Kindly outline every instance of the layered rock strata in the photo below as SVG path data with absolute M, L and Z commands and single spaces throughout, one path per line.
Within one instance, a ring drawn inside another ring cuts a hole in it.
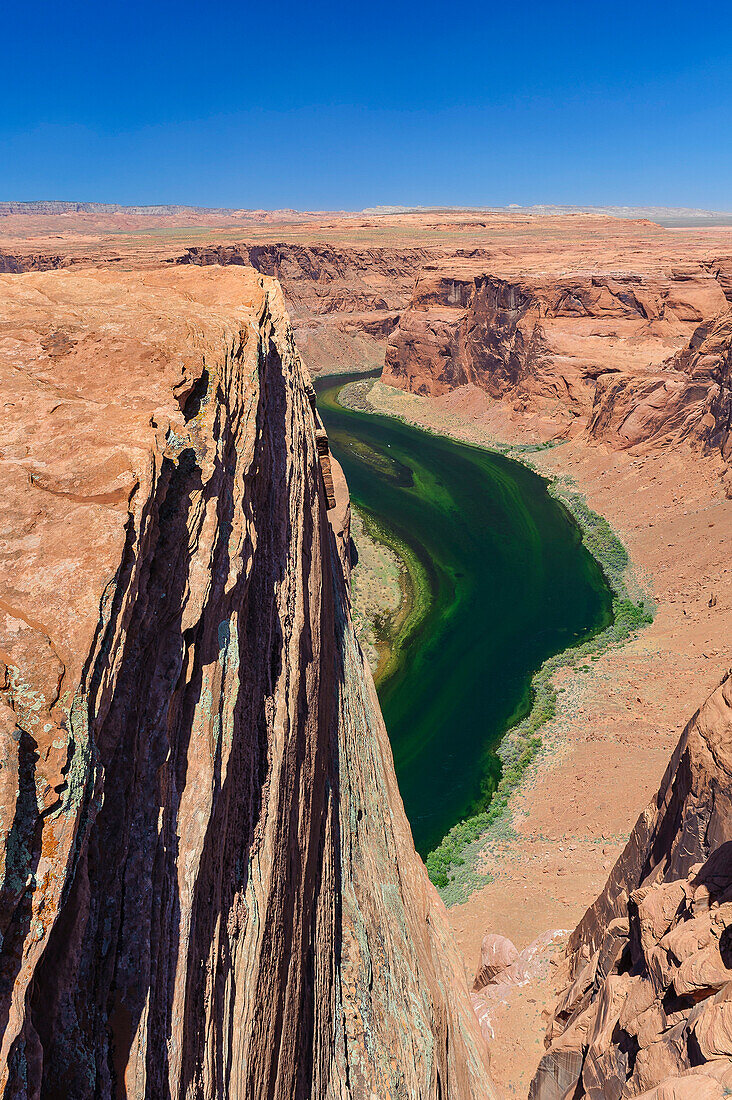
M 357 248 L 326 244 L 300 244 L 280 242 L 263 244 L 237 244 L 206 247 L 192 246 L 177 258 L 177 263 L 203 265 L 250 265 L 262 273 L 276 278 L 282 286 L 295 328 L 298 343 L 314 370 L 369 367 L 380 368 L 383 364 L 386 341 L 408 303 L 418 274 L 425 264 L 444 254 L 443 250 L 426 247 L 399 248 L 391 247 Z M 473 250 L 473 254 L 486 255 L 482 250 Z
M 249 265 L 264 274 L 277 278 L 282 286 L 295 328 L 298 343 L 313 368 L 362 367 L 381 367 L 385 343 L 409 299 L 416 275 L 425 262 L 438 253 L 424 248 L 405 249 L 377 248 L 357 249 L 337 246 L 277 243 L 260 245 L 239 244 L 214 247 L 191 247 L 177 259 L 179 263 L 202 265 Z
M 720 451 L 726 462 L 732 460 L 732 386 L 731 382 L 732 328 L 727 285 L 719 271 L 692 265 L 662 278 L 629 274 L 561 275 L 502 277 L 478 271 L 475 260 L 449 266 L 431 265 L 420 275 L 410 304 L 388 342 L 383 381 L 415 393 L 441 397 L 460 387 L 475 387 L 492 400 L 504 402 L 510 416 L 520 419 L 528 413 L 541 413 L 559 436 L 583 431 L 615 448 L 668 445 L 690 440 Z
M 53 254 L 34 252 L 0 250 L 0 274 L 12 273 L 17 274 L 37 270 L 52 270 L 66 266 L 67 262 L 62 256 Z
M 719 450 L 726 462 L 732 461 L 732 311 L 727 311 L 699 325 L 684 348 L 665 362 L 659 370 L 638 378 L 604 376 L 599 380 L 589 424 L 590 435 L 621 447 L 676 442 L 685 439 L 698 440 L 710 449 Z
M 641 816 L 605 888 L 569 940 L 567 986 L 554 1011 L 547 1035 L 548 1049 L 531 1086 L 530 1100 L 579 1100 L 583 1097 L 642 1097 L 646 1100 L 716 1100 L 732 1091 L 732 677 L 730 673 L 686 727 L 653 802 Z
M 717 278 L 699 266 L 671 273 L 666 277 L 621 272 L 510 276 L 488 272 L 475 260 L 425 267 L 418 280 L 411 300 L 388 344 L 384 381 L 418 393 L 439 396 L 459 386 L 473 384 L 497 399 L 510 394 L 526 404 L 541 402 L 562 406 L 567 417 L 588 413 L 599 376 L 644 370 L 667 359 L 675 344 L 681 350 L 698 324 L 726 308 L 727 302 Z
M 0 349 L 5 427 L 2 450 L 3 520 L 0 544 L 0 819 L 4 833 L 0 847 L 0 1088 L 5 1097 L 464 1097 L 491 1096 L 484 1050 L 442 908 L 413 849 L 373 685 L 352 630 L 339 548 L 328 523 L 317 435 L 307 387 L 277 283 L 250 270 L 171 268 L 142 272 L 70 271 L 2 277 Z M 333 511 L 347 527 L 347 501 Z
M 183 264 L 209 265 L 213 264 L 250 266 L 279 281 L 296 318 L 303 311 L 311 315 L 376 312 L 393 315 L 406 305 L 417 273 L 425 262 L 440 253 L 424 248 L 400 249 L 378 247 L 359 249 L 316 244 L 302 245 L 281 242 L 272 244 L 239 244 L 210 247 L 189 247 L 177 262 Z

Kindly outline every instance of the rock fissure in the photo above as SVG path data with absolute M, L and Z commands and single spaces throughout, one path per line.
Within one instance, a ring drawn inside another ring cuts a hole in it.
M 326 448 L 278 288 L 254 272 L 219 268 L 205 273 L 180 269 L 147 274 L 142 287 L 120 273 L 33 275 L 59 315 L 84 303 L 84 326 L 75 345 L 53 346 L 59 384 L 79 391 L 74 429 L 85 438 L 84 468 L 66 473 L 67 425 L 39 417 L 28 460 L 43 451 L 47 476 L 70 491 L 38 494 L 35 555 L 14 579 L 14 600 L 28 621 L 43 622 L 70 654 L 63 690 L 42 690 L 47 658 L 40 632 L 9 624 L 2 648 L 34 694 L 29 714 L 58 712 L 59 723 L 30 722 L 24 743 L 20 803 L 6 783 L 2 798 L 24 829 L 25 860 L 11 841 L 4 851 L 22 878 L 34 861 L 32 888 L 3 895 L 5 987 L 8 991 L 1 1088 L 12 1097 L 174 1096 L 367 1097 L 490 1095 L 487 1062 L 442 909 L 411 844 L 372 683 L 353 632 L 342 556 L 325 512 L 335 501 Z M 155 339 L 128 347 L 137 384 L 129 404 L 130 379 L 109 380 L 105 418 L 85 379 L 109 345 L 118 356 L 121 334 L 138 326 Z M 38 804 L 39 777 L 59 729 L 69 750 L 49 814 Z M 106 504 L 107 484 L 123 456 L 139 485 L 123 512 Z M 29 363 L 18 384 L 34 387 L 38 353 L 32 320 L 24 330 Z M 9 287 L 10 311 L 22 314 L 27 283 Z M 15 678 L 9 680 L 11 725 L 21 718 Z M 12 735 L 5 743 L 2 773 L 12 766 Z M 73 524 L 81 508 L 87 529 L 81 542 Z M 414 1018 L 414 1031 L 393 1028 L 394 1018 Z M 106 424 L 117 422 L 111 460 Z
M 2 1087 L 5 1096 L 449 1097 L 490 1096 L 485 1061 L 442 910 L 414 857 L 373 688 L 349 620 L 348 507 L 272 275 L 282 281 L 302 350 L 316 367 L 378 366 L 388 342 L 386 382 L 440 399 L 437 406 L 537 439 L 564 438 L 569 463 L 605 465 L 611 489 L 659 492 L 659 506 L 632 516 L 630 543 L 668 541 L 664 570 L 685 536 L 708 542 L 715 588 L 699 597 L 698 579 L 679 569 L 650 638 L 670 650 L 679 684 L 692 669 L 689 651 L 675 645 L 681 614 L 696 622 L 704 660 L 719 657 L 719 626 L 727 609 L 721 495 L 696 499 L 688 461 L 721 473 L 732 458 L 729 307 L 732 291 L 722 235 L 684 234 L 584 215 L 568 220 L 489 213 L 478 223 L 441 212 L 331 220 L 306 230 L 299 215 L 265 231 L 254 219 L 257 243 L 185 249 L 190 232 L 109 255 L 108 241 L 57 236 L 3 248 L 1 372 L 8 414 L 1 463 L 7 528 L 0 536 L 0 820 Z M 574 933 L 534 1092 L 538 1096 L 716 1097 L 731 1089 L 727 704 L 724 685 L 695 719 L 601 896 Z M 646 720 L 635 711 L 646 689 L 619 698 L 611 678 L 601 719 L 579 748 L 577 793 L 562 809 L 561 829 L 593 796 L 587 759 L 619 760 L 627 740 L 645 763 L 672 722 L 681 688 Z M 473 1001 L 500 1063 L 511 1043 L 494 1008 L 512 986 L 527 987 L 555 931 L 508 959 L 486 961 Z M 501 875 L 481 918 L 484 928 L 520 897 L 545 836 L 533 808 L 527 877 Z M 536 890 L 546 908 L 595 894 L 602 879 L 580 888 L 562 879 L 563 889 Z M 542 870 L 565 875 L 565 841 Z M 653 456 L 673 466 L 660 494 Z M 616 722 L 615 706 L 642 728 Z M 78 209 L 98 229 L 102 213 Z M 463 239 L 491 246 L 456 250 Z M 577 243 L 574 259 L 556 241 Z

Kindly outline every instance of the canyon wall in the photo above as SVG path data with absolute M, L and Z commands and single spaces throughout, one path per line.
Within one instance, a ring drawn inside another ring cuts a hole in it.
M 727 461 L 732 454 L 730 378 L 731 325 L 727 283 L 717 268 L 713 272 L 700 265 L 676 270 L 666 277 L 625 274 L 500 277 L 478 271 L 474 260 L 448 266 L 431 265 L 421 273 L 409 306 L 389 338 L 383 381 L 422 395 L 443 396 L 460 387 L 474 386 L 492 400 L 505 402 L 506 415 L 518 420 L 527 413 L 542 413 L 558 435 L 587 430 L 590 436 L 619 448 L 693 439 L 720 450 Z
M 730 673 L 684 730 L 653 803 L 643 812 L 603 891 L 570 938 L 567 950 L 567 984 L 551 1018 L 547 1036 L 548 1049 L 531 1086 L 530 1100 L 579 1100 L 583 1097 L 643 1096 L 644 1100 L 715 1100 L 732 1092 L 732 678 Z
M 28 252 L 24 250 L 9 251 L 0 249 L 0 275 L 9 273 L 16 274 L 37 270 L 53 270 L 66 266 L 67 262 L 61 255 L 38 252 Z
M 409 299 L 417 272 L 436 253 L 425 248 L 397 249 L 379 247 L 358 249 L 320 244 L 273 243 L 260 245 L 235 244 L 216 247 L 191 247 L 178 259 L 178 263 L 203 265 L 218 264 L 251 266 L 262 273 L 276 278 L 282 286 L 291 315 L 299 347 L 311 370 L 381 368 L 383 361 L 385 343 Z
M 352 628 L 340 546 L 328 522 L 322 464 L 324 449 L 278 285 L 250 269 L 169 267 L 164 270 L 59 272 L 1 277 L 0 357 L 5 416 L 0 574 L 0 875 L 0 1089 L 6 1098 L 73 1097 L 490 1098 L 485 1052 L 440 901 L 412 847 L 375 692 Z M 336 527 L 345 538 L 347 506 L 336 470 Z
M 203 265 L 218 264 L 251 266 L 262 273 L 276 278 L 282 286 L 292 318 L 298 344 L 311 369 L 317 372 L 338 369 L 380 369 L 383 365 L 386 341 L 409 302 L 417 275 L 426 264 L 445 254 L 443 249 L 426 247 L 350 247 L 334 244 L 281 243 L 237 244 L 189 248 L 177 259 L 177 263 Z M 470 255 L 486 255 L 482 249 L 471 250 Z
M 474 259 L 426 267 L 419 276 L 410 304 L 389 339 L 383 381 L 417 393 L 439 397 L 460 386 L 474 385 L 494 399 L 509 398 L 518 408 L 544 408 L 564 424 L 589 415 L 599 383 L 640 375 L 661 366 L 673 351 L 685 347 L 698 324 L 728 308 L 724 292 L 717 278 L 697 264 L 662 275 L 639 275 L 627 272 L 500 276 L 487 271 Z
M 209 265 L 213 264 L 250 266 L 261 273 L 276 278 L 281 285 L 293 317 L 337 313 L 356 314 L 376 312 L 385 314 L 384 325 L 407 304 L 417 273 L 425 262 L 440 253 L 426 248 L 398 249 L 377 247 L 358 249 L 320 244 L 269 243 L 265 244 L 240 244 L 205 247 L 191 247 L 176 261 L 181 264 Z
M 635 378 L 606 376 L 599 379 L 588 426 L 590 435 L 620 448 L 643 444 L 668 444 L 688 439 L 700 442 L 707 448 L 718 450 L 727 464 L 732 460 L 732 309 L 703 322 L 695 329 L 687 345 L 663 363 L 660 369 Z

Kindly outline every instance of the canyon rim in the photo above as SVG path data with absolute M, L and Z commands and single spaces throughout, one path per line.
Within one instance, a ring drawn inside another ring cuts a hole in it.
M 0 680 L 2 687 L 0 985 L 3 1027 L 0 1082 L 4 1097 L 377 1097 L 690 1100 L 723 1097 L 732 1089 L 730 793 L 732 602 L 732 229 L 704 224 L 675 228 L 607 212 L 405 211 L 326 215 L 7 203 L 0 207 L 0 356 L 3 401 Z M 364 399 L 371 409 L 474 444 L 507 447 L 615 531 L 656 611 L 651 625 L 556 675 L 557 704 L 538 749 L 506 801 L 503 829 L 485 832 L 472 854 L 482 884 L 446 909 L 412 846 L 374 685 L 352 623 L 350 499 L 316 408 L 311 374 L 384 367 Z

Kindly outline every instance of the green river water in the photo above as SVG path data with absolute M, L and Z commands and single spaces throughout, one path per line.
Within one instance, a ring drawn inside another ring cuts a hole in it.
M 407 551 L 411 562 L 413 612 L 399 638 L 392 667 L 377 686 L 394 757 L 397 778 L 418 851 L 425 857 L 454 824 L 483 806 L 501 775 L 496 749 L 507 729 L 529 711 L 531 678 L 546 658 L 582 641 L 612 622 L 611 594 L 599 565 L 582 544 L 580 530 L 562 505 L 549 495 L 545 481 L 526 467 L 499 454 L 428 433 L 391 418 L 341 407 L 336 398 L 342 386 L 364 375 L 343 376 L 317 379 L 318 403 L 333 453 L 344 468 L 353 504 Z

